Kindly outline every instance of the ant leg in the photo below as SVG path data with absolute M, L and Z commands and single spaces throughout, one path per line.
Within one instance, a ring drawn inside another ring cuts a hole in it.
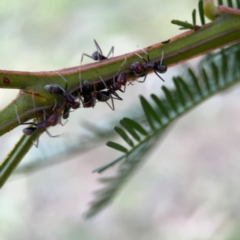
M 103 83 L 106 89 L 107 88 L 108 88 L 106 84 L 102 78 L 99 74 L 98 72 L 97 72 L 99 76 L 99 77 Z M 95 85 L 94 84 L 94 86 L 95 86 Z
M 94 38 L 94 42 L 97 50 L 98 56 L 98 60 L 101 60 L 101 56 L 103 56 L 103 54 L 101 49 L 96 40 Z
M 20 118 L 18 114 L 17 106 L 14 104 L 15 106 L 15 111 L 19 125 L 21 124 Z
M 112 106 L 107 102 L 106 102 L 110 108 L 114 111 L 115 110 L 113 98 L 112 96 L 110 97 L 112 102 Z
M 32 88 L 32 99 L 34 111 L 36 108 L 36 107 L 34 99 L 34 90 Z
M 145 74 L 144 79 L 140 81 L 141 80 L 137 80 L 137 82 L 141 83 L 145 82 L 147 75 L 148 74 Z
M 116 97 L 111 96 L 112 99 L 121 100 L 123 100 L 116 92 L 112 92 L 114 93 L 110 93 Z
M 134 54 L 136 55 L 140 58 L 146 63 L 147 63 L 147 60 L 142 57 L 142 56 L 136 53 Z
M 126 90 L 126 83 L 124 86 L 124 90 L 122 92 L 124 93 Z
M 148 53 L 146 53 L 148 52 L 144 50 L 144 49 L 141 50 L 147 55 L 147 59 L 146 63 L 149 62 L 150 62 L 150 58 Z
M 97 93 L 96 86 L 94 83 L 94 90 L 91 94 L 91 97 L 90 101 L 92 101 L 92 107 L 93 109 L 96 104 L 96 97 Z
M 34 141 L 33 143 L 36 148 L 38 148 L 39 142 L 39 135 L 38 135 L 36 143 Z
M 66 91 L 68 87 L 68 83 L 65 77 L 59 73 L 58 72 L 54 72 L 56 73 L 62 78 L 65 83 L 65 91 Z
M 94 60 L 93 57 L 85 53 L 83 53 L 80 61 L 79 72 L 79 85 L 81 93 L 82 93 L 82 85 L 81 72 L 82 64 L 84 56 L 91 58 L 93 60 Z
M 83 61 L 84 56 L 91 58 L 93 61 L 95 59 L 92 58 L 93 57 L 85 53 L 83 53 L 81 59 L 81 64 Z
M 43 110 L 43 118 L 45 122 L 46 120 L 46 112 L 47 111 Z
M 81 75 L 82 61 L 80 61 L 79 72 L 79 85 L 80 91 L 82 94 L 82 86 Z M 82 54 L 82 56 L 83 56 L 83 55 Z
M 156 70 L 154 70 L 154 73 L 164 82 L 166 81 L 158 74 Z
M 45 128 L 45 132 L 46 132 L 48 136 L 52 138 L 59 137 L 61 134 L 53 136 L 54 135 L 51 135 L 49 131 Z
M 57 105 L 57 100 L 55 98 L 54 103 L 54 105 L 52 109 L 54 111 Z
M 160 64 L 161 66 L 163 61 L 164 55 L 164 48 L 162 51 L 162 55 L 160 60 Z
M 106 58 L 110 58 L 109 57 L 112 52 L 112 58 L 114 55 L 114 46 L 112 46 Z

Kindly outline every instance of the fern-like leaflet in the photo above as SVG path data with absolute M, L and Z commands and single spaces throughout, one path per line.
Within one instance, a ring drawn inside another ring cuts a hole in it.
M 95 170 L 99 173 L 116 164 L 119 163 L 117 177 L 103 178 L 99 180 L 106 185 L 102 190 L 98 191 L 96 200 L 92 202 L 91 207 L 85 216 L 90 217 L 97 213 L 113 200 L 113 198 L 125 182 L 145 159 L 145 155 L 152 149 L 162 135 L 171 124 L 174 121 L 213 95 L 227 89 L 233 85 L 240 82 L 240 44 L 236 44 L 214 54 L 209 55 L 203 59 L 199 65 L 199 70 L 196 72 L 189 68 L 187 70 L 184 78 L 180 77 L 173 78 L 175 88 L 170 90 L 164 86 L 162 87 L 165 97 L 161 98 L 152 93 L 151 97 L 156 106 L 154 106 L 142 96 L 139 96 L 147 124 L 141 124 L 126 117 L 119 122 L 123 128 L 115 127 L 115 130 L 130 148 L 128 148 L 118 143 L 112 142 L 107 143 L 108 146 L 124 153 L 121 157 Z

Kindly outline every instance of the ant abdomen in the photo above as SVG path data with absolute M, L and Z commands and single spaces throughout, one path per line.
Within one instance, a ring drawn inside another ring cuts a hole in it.
M 28 127 L 26 128 L 25 128 L 22 130 L 25 135 L 29 136 L 33 134 L 33 133 L 36 129 L 36 127 Z

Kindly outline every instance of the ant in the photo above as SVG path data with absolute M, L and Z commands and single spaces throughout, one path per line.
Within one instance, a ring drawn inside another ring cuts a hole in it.
M 58 115 L 55 113 L 54 113 L 47 118 L 46 117 L 46 113 L 47 112 L 43 111 L 44 115 L 44 119 L 43 121 L 38 123 L 32 122 L 21 123 L 20 118 L 17 111 L 17 107 L 15 104 L 15 109 L 18 122 L 21 125 L 27 125 L 32 124 L 32 126 L 28 127 L 23 129 L 23 133 L 28 136 L 32 135 L 37 129 L 44 129 L 46 133 L 47 133 L 49 137 L 58 137 L 59 135 L 52 136 L 48 130 L 47 129 L 48 127 L 57 125 L 58 121 Z M 35 146 L 38 147 L 39 139 L 39 137 L 38 136 L 37 143 L 34 143 Z
M 95 51 L 92 55 L 92 56 L 85 53 L 83 53 L 81 59 L 81 64 L 83 61 L 84 56 L 88 57 L 95 61 L 96 61 L 100 60 L 99 61 L 108 59 L 111 53 L 112 53 L 113 56 L 114 54 L 114 46 L 112 46 L 107 56 L 104 56 L 100 47 L 95 39 L 94 40 L 94 41 L 97 51 Z
M 83 87 L 80 81 L 80 97 L 79 97 L 83 104 L 83 107 L 86 108 L 90 108 L 90 107 L 94 108 L 95 104 L 95 99 L 96 99 L 95 95 L 95 91 L 91 91 L 89 82 L 86 79 L 83 84 Z M 83 101 L 82 99 L 81 97 L 83 97 Z
M 44 87 L 49 93 L 54 94 L 61 95 L 65 98 L 66 102 L 71 108 L 76 109 L 80 107 L 80 103 L 75 101 L 75 99 L 72 95 L 67 93 L 66 91 L 67 87 L 68 84 L 66 79 L 60 74 L 57 72 L 56 72 L 65 82 L 65 89 L 63 89 L 60 85 L 56 84 L 49 84 Z
M 122 86 L 118 83 L 118 87 L 120 86 L 120 88 L 116 88 L 116 87 L 113 86 L 107 87 L 106 83 L 104 81 L 101 76 L 99 76 L 105 87 L 106 88 L 109 90 L 105 91 L 94 91 L 96 95 L 96 99 L 101 102 L 106 102 L 110 108 L 114 111 L 115 109 L 113 99 L 122 100 L 123 100 L 116 92 L 116 90 L 120 90 L 121 87 Z M 111 97 L 112 105 L 112 106 L 107 102 Z M 113 95 L 115 96 L 112 96 Z
M 60 85 L 56 84 L 49 84 L 44 87 L 49 93 L 53 94 L 62 95 L 65 99 L 66 102 L 65 107 L 63 111 L 63 119 L 67 119 L 69 117 L 69 113 L 71 108 L 76 109 L 80 107 L 80 103 L 75 101 L 75 98 L 70 94 L 69 94 L 66 92 L 67 88 L 67 81 L 62 75 L 57 72 L 56 72 L 65 82 L 65 89 L 63 89 Z
M 116 92 L 118 90 L 124 93 L 126 89 L 126 85 L 127 81 L 126 74 L 123 72 L 120 73 L 117 77 L 116 81 L 115 82 L 115 77 L 121 70 L 123 65 L 126 63 L 127 59 L 125 56 L 125 59 L 123 63 L 121 64 L 120 69 L 117 73 L 117 74 L 114 75 L 113 82 L 113 87 Z M 124 86 L 124 90 L 121 89 L 122 86 Z
M 82 64 L 84 56 L 88 57 L 95 61 L 100 61 L 108 59 L 111 54 L 112 54 L 113 57 L 114 53 L 114 46 L 112 46 L 107 56 L 104 56 L 100 47 L 96 40 L 94 38 L 94 43 L 96 47 L 97 51 L 93 52 L 92 56 L 85 53 L 83 53 L 81 58 L 80 65 L 81 68 Z M 80 85 L 80 90 L 81 88 L 81 70 L 79 73 Z
M 143 59 L 144 63 L 137 62 L 133 63 L 130 67 L 130 71 L 131 71 L 138 77 L 143 77 L 145 78 L 141 81 L 137 81 L 140 82 L 145 82 L 148 72 L 147 73 L 148 69 L 149 69 L 153 70 L 156 75 L 163 81 L 165 80 L 157 73 L 164 73 L 167 71 L 167 67 L 164 63 L 163 65 L 164 52 L 162 50 L 162 56 L 159 63 L 157 62 L 150 62 L 149 54 L 143 49 L 141 50 L 146 53 L 147 57 L 147 60 L 143 58 L 143 57 L 136 53 L 135 54 L 142 59 Z

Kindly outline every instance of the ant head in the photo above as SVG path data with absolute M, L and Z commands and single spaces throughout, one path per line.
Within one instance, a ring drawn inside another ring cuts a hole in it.
M 44 88 L 45 90 L 52 94 L 63 94 L 64 92 L 64 91 L 61 86 L 60 86 L 56 84 L 47 84 L 49 85 L 45 85 Z
M 96 61 L 99 60 L 100 60 L 100 56 L 98 52 L 99 51 L 95 51 L 92 55 L 92 59 Z
M 103 60 L 107 59 L 107 58 L 97 51 L 95 51 L 92 55 L 92 59 L 96 61 L 99 60 Z
M 53 91 L 53 85 L 51 84 L 47 85 L 46 86 L 45 84 L 44 89 L 50 93 L 54 92 Z
M 167 66 L 163 64 L 161 64 L 160 66 L 159 64 L 157 71 L 160 73 L 165 73 L 167 70 Z
M 86 79 L 83 84 L 83 85 L 85 88 L 89 88 L 90 85 L 88 81 Z

